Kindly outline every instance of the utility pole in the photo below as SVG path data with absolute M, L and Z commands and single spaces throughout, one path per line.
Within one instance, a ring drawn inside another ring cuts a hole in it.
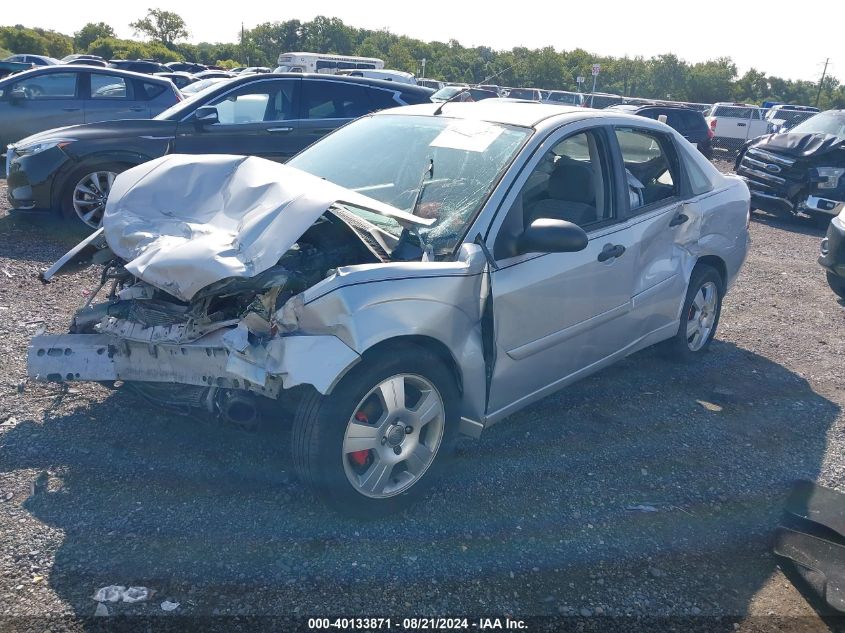
M 829 61 L 828 57 L 825 62 L 823 72 L 819 84 L 817 95 L 815 102 L 815 107 L 818 107 L 819 102 L 824 80 L 826 75 L 826 71 Z
M 241 36 L 240 40 L 241 56 L 241 63 L 243 64 L 245 56 L 244 53 L 244 24 L 242 21 L 241 28 Z

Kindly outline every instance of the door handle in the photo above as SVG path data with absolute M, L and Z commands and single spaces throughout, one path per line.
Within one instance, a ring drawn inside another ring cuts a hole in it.
M 737 123 L 737 126 L 740 127 L 745 127 L 746 125 L 746 123 Z
M 597 258 L 598 262 L 604 262 L 622 256 L 626 250 L 624 246 L 620 244 L 615 245 L 607 244 L 599 254 Z
M 683 213 L 679 213 L 673 217 L 669 224 L 670 227 L 678 226 L 688 221 L 689 217 Z
M 82 109 L 80 108 L 66 107 L 61 109 L 64 111 L 69 112 L 74 112 L 79 111 Z
M 294 129 L 291 127 L 275 127 L 271 128 L 267 128 L 267 132 L 272 133 L 285 133 L 290 132 Z
M 145 110 L 145 108 L 143 107 L 131 107 L 130 109 L 131 111 L 140 112 Z

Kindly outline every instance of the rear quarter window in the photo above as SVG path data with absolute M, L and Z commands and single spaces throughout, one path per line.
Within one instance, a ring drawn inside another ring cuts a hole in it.
M 372 88 L 367 90 L 368 95 L 374 109 L 378 110 L 395 107 L 400 105 L 395 98 L 395 93 L 392 91 Z M 413 103 L 402 99 L 402 95 L 400 95 L 400 99 L 406 103 Z
M 141 100 L 150 100 L 155 98 L 164 93 L 168 87 L 162 84 L 145 82 L 140 82 L 140 90 L 136 91 L 136 94 L 140 95 Z
M 421 93 L 414 91 L 410 91 L 404 92 L 400 91 L 399 97 L 405 104 L 413 104 L 430 103 L 430 96 L 432 93 L 425 92 Z

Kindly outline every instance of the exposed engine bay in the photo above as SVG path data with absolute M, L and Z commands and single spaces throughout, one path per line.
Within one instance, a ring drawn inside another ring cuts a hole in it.
M 184 301 L 133 276 L 118 257 L 107 263 L 102 273 L 100 291 L 108 286 L 108 294 L 104 303 L 93 304 L 94 293 L 86 306 L 75 315 L 69 331 L 82 334 L 109 333 L 131 341 L 154 343 L 181 343 L 193 341 L 216 330 L 232 326 L 244 320 L 251 335 L 259 338 L 272 336 L 279 332 L 279 325 L 275 320 L 275 313 L 293 296 L 333 274 L 337 267 L 385 261 L 389 256 L 374 238 L 365 238 L 363 232 L 348 225 L 352 215 L 338 208 L 323 216 L 283 255 L 275 265 L 253 277 L 231 277 L 212 283 L 196 293 L 190 301 Z

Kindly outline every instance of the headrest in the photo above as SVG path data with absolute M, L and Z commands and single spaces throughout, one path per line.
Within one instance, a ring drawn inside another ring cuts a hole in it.
M 593 181 L 593 171 L 588 165 L 582 164 L 577 161 L 561 159 L 556 166 L 550 177 L 549 186 L 549 194 L 551 198 L 589 204 L 593 204 L 595 199 L 595 191 Z

